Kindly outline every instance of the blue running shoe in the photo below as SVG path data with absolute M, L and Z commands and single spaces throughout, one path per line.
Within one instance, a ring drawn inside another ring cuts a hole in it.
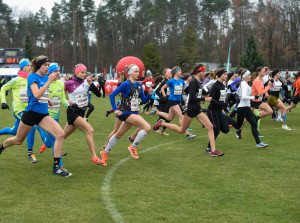
M 259 138 L 264 138 L 264 136 L 260 134 L 259 133 Z
M 262 142 L 258 143 L 260 144 L 256 144 L 256 147 L 259 148 L 265 148 L 269 146 L 269 145 Z
M 120 100 L 117 100 L 117 102 L 116 106 L 119 107 L 120 103 Z
M 29 161 L 32 163 L 38 163 L 39 162 L 36 158 L 34 154 L 30 154 L 32 155 L 28 156 Z
M 53 169 L 52 171 L 53 175 L 59 175 L 63 177 L 71 177 L 72 175 L 73 174 L 68 172 L 68 170 L 67 172 L 65 168 L 58 167 L 57 169 Z
M 187 130 L 189 131 L 191 131 L 194 130 L 188 127 Z

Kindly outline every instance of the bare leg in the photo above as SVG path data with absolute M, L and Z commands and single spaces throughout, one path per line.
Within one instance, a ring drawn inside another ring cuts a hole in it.
M 208 118 L 204 113 L 201 113 L 196 116 L 196 119 L 206 127 L 208 131 L 208 136 L 210 143 L 212 153 L 213 152 L 215 151 L 215 139 L 214 135 L 213 126 L 209 119 Z
M 5 148 L 9 147 L 13 145 L 21 145 L 31 130 L 33 126 L 29 126 L 25 124 L 24 124 L 21 120 L 17 131 L 16 136 L 11 137 L 7 139 L 3 142 L 3 147 Z

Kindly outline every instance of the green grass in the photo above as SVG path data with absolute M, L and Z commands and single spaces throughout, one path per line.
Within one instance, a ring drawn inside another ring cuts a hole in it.
M 127 149 L 129 143 L 127 138 L 135 129 L 131 129 L 114 147 L 109 158 L 107 167 L 97 166 L 91 162 L 84 132 L 77 131 L 64 141 L 64 151 L 69 154 L 63 159 L 65 167 L 74 174 L 70 179 L 51 175 L 53 160 L 51 150 L 47 149 L 42 155 L 38 151 L 42 143 L 38 133 L 36 133 L 35 153 L 40 162 L 32 165 L 27 159 L 26 141 L 23 145 L 9 148 L 0 156 L 0 222 L 115 222 L 104 201 L 101 189 L 106 176 L 115 164 L 119 165 L 112 176 L 108 195 L 124 222 L 267 222 L 300 222 L 299 200 L 300 196 L 300 181 L 299 168 L 300 164 L 299 125 L 299 107 L 288 114 L 288 125 L 294 130 L 289 132 L 281 129 L 281 123 L 271 121 L 269 116 L 261 121 L 261 132 L 265 137 L 263 141 L 271 145 L 266 149 L 257 149 L 248 124 L 240 141 L 235 138 L 233 129 L 226 135 L 221 133 L 216 142 L 217 148 L 226 154 L 222 157 L 213 158 L 204 153 L 208 141 L 206 130 L 195 120 L 191 123 L 192 132 L 198 135 L 195 140 L 185 140 L 185 136 L 169 131 L 170 136 L 162 136 L 152 131 L 142 142 L 139 147 L 140 160 L 128 159 L 129 153 Z M 113 114 L 106 118 L 105 111 L 110 108 L 108 99 L 92 97 L 92 102 L 96 107 L 89 120 L 95 129 L 94 138 L 98 155 L 113 127 L 115 118 Z M 0 110 L 0 128 L 12 126 L 14 119 L 10 111 Z M 156 122 L 157 116 L 142 115 L 152 125 Z M 61 120 L 62 127 L 66 122 L 66 116 L 63 108 Z M 1 143 L 9 136 L 0 136 Z

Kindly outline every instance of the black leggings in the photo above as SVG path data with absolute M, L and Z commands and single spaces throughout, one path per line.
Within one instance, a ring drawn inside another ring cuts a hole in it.
M 213 109 L 208 108 L 207 111 L 207 115 L 209 119 L 213 125 L 214 134 L 215 138 L 216 139 L 220 132 L 221 131 L 224 133 L 228 133 L 229 131 L 229 126 L 227 121 L 226 116 L 223 112 L 219 110 Z M 212 148 L 210 146 L 210 143 L 208 143 L 208 148 Z
M 231 108 L 235 103 L 236 105 L 237 99 L 236 98 L 236 94 L 227 93 L 226 98 L 226 103 L 230 105 L 227 107 Z
M 252 135 L 253 135 L 257 144 L 261 143 L 260 142 L 259 137 L 259 133 L 257 129 L 257 120 L 254 114 L 250 108 L 251 107 L 240 107 L 238 108 L 237 109 L 237 121 L 229 117 L 227 117 L 228 122 L 235 128 L 239 130 L 241 127 L 244 121 L 244 117 L 250 123 L 252 131 Z
M 91 113 L 93 112 L 94 108 L 94 107 L 89 101 L 88 106 L 88 110 L 86 114 L 86 118 L 88 118 Z
M 148 111 L 150 107 L 151 105 L 151 108 L 154 102 L 155 101 L 151 98 L 148 103 L 144 106 L 144 109 Z
M 100 85 L 99 88 L 100 93 L 102 89 L 102 91 L 103 99 L 105 96 L 105 85 Z

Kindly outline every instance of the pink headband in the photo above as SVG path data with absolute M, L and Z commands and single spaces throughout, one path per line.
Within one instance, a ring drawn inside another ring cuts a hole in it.
M 81 71 L 83 70 L 87 70 L 86 66 L 85 65 L 82 65 L 78 66 L 75 70 L 75 74 L 77 74 Z
M 165 76 L 167 76 L 171 73 L 171 69 L 168 69 L 165 74 Z

